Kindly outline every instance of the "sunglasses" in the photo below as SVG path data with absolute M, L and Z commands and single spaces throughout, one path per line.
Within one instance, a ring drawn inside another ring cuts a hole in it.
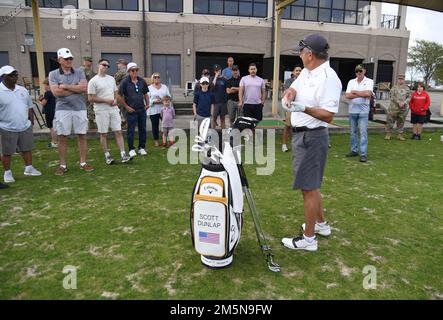
M 71 61 L 74 59 L 71 57 L 67 58 L 63 58 L 63 60 L 67 61 Z
M 139 69 L 130 69 L 129 73 L 130 72 L 138 72 Z
M 161 76 L 155 76 L 152 78 L 157 79 L 161 78 L 159 77 Z
M 110 65 L 106 64 L 99 64 L 102 66 L 106 68 L 110 68 Z
M 362 70 L 357 70 L 356 73 L 362 73 L 364 71 Z
M 3 76 L 7 77 L 18 77 L 18 72 L 15 71 L 9 74 Z
M 135 86 L 135 90 L 138 94 L 139 91 L 139 88 L 137 84 Z
M 209 85 L 209 83 L 207 82 L 203 82 L 200 84 L 205 85 Z

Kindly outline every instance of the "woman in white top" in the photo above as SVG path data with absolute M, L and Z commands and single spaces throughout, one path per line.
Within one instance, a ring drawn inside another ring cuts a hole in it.
M 171 96 L 169 90 L 167 86 L 161 83 L 160 75 L 157 71 L 151 75 L 151 85 L 149 86 L 150 106 L 147 111 L 147 114 L 150 118 L 152 126 L 152 129 L 155 146 L 159 146 L 159 129 L 160 117 L 161 109 L 163 105 L 162 100 L 164 96 Z

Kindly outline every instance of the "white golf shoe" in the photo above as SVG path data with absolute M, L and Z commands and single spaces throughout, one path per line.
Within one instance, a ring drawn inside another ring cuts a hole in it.
M 306 240 L 303 235 L 300 236 L 292 238 L 282 238 L 282 244 L 286 247 L 293 250 L 304 250 L 314 252 L 312 251 L 317 251 L 318 247 L 318 244 L 316 239 L 315 239 L 311 242 L 306 241 Z
M 137 154 L 134 149 L 133 149 L 129 151 L 129 156 L 131 159 L 137 156 Z
M 326 236 L 326 237 L 331 235 L 331 229 L 328 223 L 326 222 L 325 221 L 324 226 L 322 226 L 317 223 L 315 223 L 315 228 L 314 232 L 317 234 L 324 236 Z M 303 231 L 305 231 L 305 222 L 302 226 Z
M 138 153 L 142 156 L 148 155 L 147 154 L 147 153 L 145 149 L 142 148 L 138 150 Z
M 283 144 L 282 147 L 282 152 L 287 152 L 289 150 L 286 144 Z

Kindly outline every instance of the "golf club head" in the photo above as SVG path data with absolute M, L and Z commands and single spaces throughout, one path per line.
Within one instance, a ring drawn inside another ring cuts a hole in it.
M 273 261 L 271 256 L 270 259 L 268 262 L 268 269 L 273 272 L 280 272 L 281 270 L 280 266 L 274 262 Z
M 206 140 L 208 134 L 208 130 L 210 125 L 210 118 L 207 118 L 203 120 L 199 128 L 199 134 L 203 141 L 207 141 Z

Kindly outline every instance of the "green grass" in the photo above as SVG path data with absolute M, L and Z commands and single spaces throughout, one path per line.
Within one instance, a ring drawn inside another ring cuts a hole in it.
M 245 166 L 261 217 L 263 227 L 274 250 L 275 259 L 282 267 L 282 273 L 269 273 L 258 246 L 250 213 L 246 208 L 244 229 L 231 268 L 214 271 L 202 266 L 191 242 L 189 227 L 189 209 L 192 189 L 200 169 L 199 165 L 170 165 L 166 160 L 166 150 L 149 146 L 149 155 L 126 165 L 105 166 L 97 139 L 89 141 L 89 158 L 96 171 L 88 174 L 78 170 L 78 155 L 75 141 L 70 141 L 68 174 L 60 178 L 53 174 L 58 162 L 57 152 L 46 148 L 46 142 L 38 141 L 34 154 L 34 165 L 44 173 L 42 177 L 23 177 L 21 157 L 13 156 L 13 171 L 17 181 L 7 190 L 0 190 L 0 299 L 108 299 L 104 296 L 122 299 L 443 299 L 443 251 L 443 144 L 438 141 L 443 132 L 425 133 L 422 141 L 383 141 L 383 134 L 370 134 L 369 140 L 368 163 L 343 157 L 348 151 L 349 135 L 331 135 L 331 146 L 322 191 L 327 218 L 333 227 L 332 237 L 319 239 L 319 251 L 315 253 L 289 251 L 279 244 L 282 237 L 297 234 L 303 219 L 303 205 L 300 193 L 292 190 L 291 154 L 280 152 L 280 136 L 277 136 L 275 172 L 270 176 L 257 176 L 254 165 Z M 65 290 L 62 285 L 64 275 L 61 270 L 69 264 L 77 267 L 77 290 Z M 373 265 L 377 271 L 377 289 L 368 291 L 363 288 L 363 267 Z

